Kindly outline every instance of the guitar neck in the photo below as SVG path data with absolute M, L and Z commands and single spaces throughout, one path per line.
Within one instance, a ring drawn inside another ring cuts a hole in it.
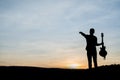
M 104 43 L 103 40 L 104 35 L 105 34 L 101 33 L 102 43 Z M 104 44 L 101 45 L 104 46 Z

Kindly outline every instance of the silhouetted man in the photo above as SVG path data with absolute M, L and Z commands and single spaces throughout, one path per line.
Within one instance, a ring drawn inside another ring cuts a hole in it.
M 82 32 L 79 32 L 80 34 L 86 38 L 87 45 L 86 48 L 87 52 L 88 64 L 89 69 L 93 68 L 92 67 L 92 58 L 93 60 L 95 69 L 97 66 L 97 55 L 96 46 L 102 45 L 104 43 L 97 43 L 97 38 L 98 37 L 94 36 L 95 31 L 94 28 L 91 28 L 90 31 L 90 35 L 88 35 Z

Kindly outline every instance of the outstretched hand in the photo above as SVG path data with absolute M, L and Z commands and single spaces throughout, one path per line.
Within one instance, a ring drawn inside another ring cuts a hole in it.
M 102 42 L 101 45 L 104 45 L 104 42 Z
M 82 32 L 79 32 L 80 35 Z

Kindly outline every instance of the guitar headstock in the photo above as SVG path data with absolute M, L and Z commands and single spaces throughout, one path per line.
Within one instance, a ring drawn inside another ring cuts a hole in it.
M 101 37 L 104 37 L 104 33 L 101 33 Z

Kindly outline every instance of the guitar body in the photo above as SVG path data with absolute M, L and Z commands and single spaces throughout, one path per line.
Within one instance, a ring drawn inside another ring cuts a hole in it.
M 107 53 L 106 49 L 105 51 L 105 46 L 101 47 L 100 50 L 99 55 L 103 57 L 104 57 L 105 60 Z
M 103 57 L 104 57 L 105 60 L 107 53 L 107 51 L 105 49 L 107 48 L 103 45 L 105 44 L 102 44 L 102 46 L 100 49 L 99 55 Z M 104 36 L 102 32 L 101 35 L 102 39 L 102 43 L 103 43 L 103 36 Z

